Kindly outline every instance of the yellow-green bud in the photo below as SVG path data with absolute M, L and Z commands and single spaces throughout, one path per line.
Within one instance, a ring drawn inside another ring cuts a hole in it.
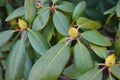
M 72 27 L 71 26 L 68 32 L 69 36 L 73 38 L 79 37 L 78 36 L 78 30 L 76 28 Z
M 116 61 L 116 57 L 115 54 L 112 54 L 108 56 L 105 60 L 105 65 L 108 67 L 114 66 Z
M 19 27 L 23 30 L 27 29 L 27 24 L 24 20 L 20 19 L 18 21 Z

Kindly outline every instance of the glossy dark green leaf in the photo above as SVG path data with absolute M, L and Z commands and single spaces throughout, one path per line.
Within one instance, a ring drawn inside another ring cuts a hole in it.
M 109 69 L 112 74 L 119 79 L 120 79 L 120 72 L 119 74 L 120 70 L 120 65 L 116 65 L 109 68 Z
M 92 70 L 91 70 L 87 72 L 81 76 L 79 76 L 81 77 L 76 80 L 102 80 L 102 71 L 98 69 L 94 69 Z
M 56 11 L 53 16 L 53 20 L 55 27 L 59 33 L 63 35 L 68 36 L 69 23 L 65 15 L 58 11 Z
M 97 55 L 102 58 L 105 59 L 107 56 L 107 51 L 106 47 L 102 46 L 94 45 L 95 44 L 90 44 L 90 45 L 92 49 L 96 54 Z
M 36 15 L 36 5 L 34 0 L 25 0 L 24 6 L 25 10 L 25 18 L 27 22 L 31 24 L 33 21 Z
M 42 54 L 46 52 L 49 47 L 48 46 L 47 41 L 46 41 L 41 33 L 37 31 L 30 29 L 28 31 L 28 37 L 32 46 L 38 53 L 42 55 Z
M 89 41 L 90 42 L 100 46 L 111 46 L 112 45 L 109 39 L 100 34 L 98 31 L 94 30 L 88 30 L 90 31 L 86 31 L 82 33 L 81 32 L 81 37 L 82 37 Z
M 20 7 L 18 8 L 11 13 L 6 19 L 6 21 L 10 21 L 16 18 L 21 17 L 25 14 L 24 9 L 24 7 Z
M 61 73 L 65 66 L 68 60 L 70 55 L 70 51 L 68 46 L 66 45 L 60 44 L 58 44 L 48 50 L 45 54 L 41 56 L 39 60 L 37 60 L 37 61 L 32 68 L 28 78 L 28 80 L 57 80 L 57 79 Z
M 74 64 L 71 65 L 65 69 L 63 73 L 65 77 L 69 78 L 70 79 L 76 79 L 80 77 L 82 75 L 80 73 Z
M 120 0 L 119 0 L 116 6 L 116 12 L 118 17 L 120 17 Z
M 91 20 L 83 17 L 79 17 L 77 20 L 77 25 L 81 27 L 81 28 L 90 29 L 99 29 L 101 26 L 101 24 L 97 22 Z
M 83 1 L 79 3 L 78 3 L 73 12 L 73 15 L 72 16 L 74 21 L 76 21 L 78 17 L 80 17 L 84 14 L 86 7 L 86 3 L 87 2 Z
M 104 15 L 112 13 L 115 13 L 116 7 L 112 7 L 112 8 L 104 12 Z
M 78 69 L 80 72 L 82 74 L 93 68 L 93 64 L 92 59 L 90 55 L 90 53 L 83 43 L 79 42 L 81 43 L 77 43 L 74 48 L 74 54 L 75 64 Z
M 12 31 L 14 30 L 5 30 L 7 31 L 0 32 L 0 47 L 4 44 L 10 39 L 14 32 Z
M 46 9 L 45 7 L 45 9 L 40 12 L 40 10 L 38 14 L 38 15 L 35 19 L 33 23 L 32 29 L 33 28 L 35 30 L 40 30 L 44 28 L 47 23 L 48 22 L 50 13 L 49 8 Z
M 25 55 L 26 52 L 25 45 L 23 40 L 18 40 L 14 46 L 13 47 L 12 51 L 11 51 L 7 61 L 6 75 L 6 79 L 4 80 L 21 80 L 21 79 L 23 75 L 25 64 L 25 59 L 26 53 Z
M 74 5 L 71 3 L 66 1 L 62 1 L 61 4 L 57 5 L 57 8 L 63 11 L 67 12 L 72 13 L 74 9 Z M 67 5 L 67 6 L 66 7 L 66 5 Z

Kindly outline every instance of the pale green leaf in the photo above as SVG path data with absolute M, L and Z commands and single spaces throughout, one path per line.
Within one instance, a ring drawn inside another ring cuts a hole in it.
M 99 29 L 101 27 L 100 23 L 93 21 L 89 19 L 83 17 L 79 17 L 77 20 L 77 25 L 81 27 L 81 28 L 90 29 Z
M 29 57 L 29 56 L 28 52 L 26 55 L 25 66 L 23 77 L 25 80 L 29 79 L 28 78 L 28 76 L 32 67 L 32 61 Z
M 81 77 L 76 80 L 102 80 L 102 71 L 98 69 L 94 69 L 92 70 L 91 70 L 87 72 L 81 76 L 79 76 Z
M 25 48 L 25 44 L 23 40 L 18 40 L 14 46 L 13 47 L 12 51 L 11 51 L 7 61 L 7 63 L 6 76 L 5 80 L 21 80 L 21 79 L 23 75 L 25 64 L 25 59 L 26 53 L 25 55 L 26 49 Z
M 112 13 L 115 13 L 116 7 L 112 7 L 112 8 L 104 12 L 104 15 Z
M 45 40 L 43 36 L 40 32 L 30 29 L 28 31 L 28 37 L 32 46 L 38 53 L 42 55 L 43 54 L 46 52 L 49 47 L 46 40 Z
M 26 21 L 30 24 L 32 23 L 36 15 L 36 7 L 35 0 L 25 0 L 24 6 L 25 10 L 25 17 Z
M 53 20 L 55 27 L 59 33 L 61 33 L 63 35 L 68 36 L 69 23 L 65 15 L 58 11 L 56 11 L 53 16 Z
M 5 30 L 7 31 L 0 32 L 0 47 L 4 44 L 10 39 L 14 32 L 13 30 Z
M 100 57 L 104 59 L 107 57 L 107 51 L 106 47 L 102 46 L 98 46 L 93 44 L 90 44 L 91 47 L 94 52 Z
M 109 68 L 109 69 L 112 74 L 119 79 L 120 79 L 120 65 L 115 65 Z
M 86 3 L 87 2 L 83 1 L 79 3 L 78 3 L 73 12 L 73 15 L 72 16 L 74 21 L 76 21 L 78 17 L 80 17 L 84 14 L 86 7 Z
M 35 30 L 40 30 L 44 28 L 47 23 L 49 19 L 50 12 L 48 8 L 46 9 L 45 7 L 45 10 L 40 11 L 42 12 L 39 11 L 38 15 L 35 19 L 33 23 L 32 29 L 33 28 Z
M 120 0 L 119 0 L 116 6 L 116 12 L 118 17 L 120 17 Z
M 65 69 L 63 73 L 65 77 L 67 77 L 71 79 L 76 79 L 80 77 L 82 75 L 80 73 L 74 64 L 71 65 Z
M 93 64 L 92 59 L 90 55 L 90 53 L 83 43 L 79 42 L 81 43 L 77 43 L 74 48 L 74 54 L 75 64 L 78 69 L 80 72 L 82 74 L 93 68 Z
M 70 51 L 68 46 L 66 46 L 68 45 L 58 44 L 48 50 L 45 54 L 41 56 L 39 60 L 36 62 L 32 68 L 28 78 L 28 80 L 57 80 L 57 79 L 61 73 L 65 66 L 68 60 L 70 55 Z
M 57 8 L 63 11 L 67 12 L 72 13 L 74 9 L 74 5 L 71 3 L 66 1 L 62 1 L 58 6 L 57 4 Z M 66 5 L 67 5 L 67 6 L 66 7 Z
M 24 7 L 20 7 L 18 8 L 11 13 L 6 19 L 6 21 L 10 21 L 16 18 L 21 17 L 25 14 Z
M 90 42 L 100 46 L 111 46 L 112 45 L 109 39 L 100 34 L 98 31 L 94 30 L 88 30 L 90 31 L 86 31 L 82 33 L 81 32 L 81 37 L 82 37 L 89 41 Z

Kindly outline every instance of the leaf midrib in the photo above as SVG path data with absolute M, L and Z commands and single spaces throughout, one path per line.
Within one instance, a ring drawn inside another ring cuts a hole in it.
M 61 25 L 63 26 L 63 29 L 66 34 L 67 32 L 65 28 L 65 26 L 64 26 L 62 21 L 57 14 L 58 13 L 60 12 L 56 12 L 55 13 L 57 18 L 59 19 L 60 23 L 62 23 Z M 62 13 L 60 13 L 60 14 L 61 14 Z
M 102 41 L 100 43 L 97 44 L 102 45 L 104 46 L 104 44 L 106 45 L 106 43 L 108 43 L 108 42 L 106 42 L 106 40 L 105 39 L 103 40 L 103 37 L 100 35 L 99 36 L 102 37 L 102 39 L 101 38 L 97 38 L 91 35 L 91 36 L 90 35 L 89 36 L 85 34 L 81 34 L 83 38 L 84 37 L 86 39 L 86 37 L 91 37 L 91 38 L 94 38 L 95 40 L 97 40 L 97 41 Z M 91 41 L 87 38 L 87 40 L 88 40 L 93 43 L 94 43 L 93 40 Z M 101 43 L 102 43 L 102 44 Z M 104 44 L 103 43 L 104 43 Z
M 22 41 L 23 40 L 21 40 L 18 45 L 19 45 L 18 48 L 18 52 L 17 50 L 16 55 L 13 63 L 13 67 L 12 67 L 14 71 L 15 72 L 14 68 L 15 70 L 14 66 L 15 67 L 14 65 L 16 64 L 17 60 L 17 59 L 19 56 L 18 55 L 21 49 L 22 43 L 21 45 Z
M 35 38 L 38 42 L 38 44 L 39 42 L 41 46 L 45 49 L 47 48 L 41 43 L 41 42 L 37 36 L 32 32 L 34 31 L 29 30 L 29 33 L 30 31 L 33 36 L 34 38 L 35 36 Z M 40 50 L 39 50 L 40 52 L 42 51 Z M 36 33 L 38 34 L 37 31 Z M 38 51 L 37 48 L 36 50 Z
M 55 59 L 61 52 L 64 48 L 66 45 L 64 45 L 58 52 L 55 56 L 49 63 L 45 69 L 43 73 L 44 74 L 40 74 L 42 75 L 38 78 L 41 79 L 41 78 L 45 73 L 46 71 Z

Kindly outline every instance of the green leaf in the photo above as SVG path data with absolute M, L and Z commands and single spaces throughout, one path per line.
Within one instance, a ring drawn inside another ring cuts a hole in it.
M 58 11 L 56 11 L 53 16 L 53 21 L 56 28 L 58 32 L 65 36 L 68 36 L 69 23 L 65 15 Z
M 57 4 L 57 8 L 63 11 L 67 12 L 72 13 L 74 9 L 74 5 L 71 3 L 66 1 L 62 1 L 58 6 Z M 66 5 L 67 5 L 67 6 L 66 7 Z
M 6 21 L 10 21 L 16 18 L 21 17 L 25 14 L 24 9 L 24 7 L 20 7 L 18 8 L 11 13 L 6 19 Z
M 107 27 L 109 25 L 112 18 L 115 14 L 116 13 L 111 13 L 108 17 L 105 23 L 105 27 Z
M 21 80 L 21 78 L 22 78 L 25 65 L 25 55 L 26 57 L 25 51 L 26 53 L 25 45 L 23 40 L 18 40 L 14 46 L 13 47 L 12 51 L 11 51 L 7 61 L 6 77 L 6 79 L 4 80 Z
M 41 33 L 31 29 L 29 29 L 28 32 L 28 37 L 32 46 L 38 53 L 42 55 L 42 54 L 46 52 L 49 47 L 46 40 L 44 38 Z
M 109 76 L 106 80 L 116 80 L 114 77 L 110 78 Z
M 119 55 L 120 57 L 120 39 L 116 40 L 115 39 L 114 45 L 115 51 L 118 57 Z
M 120 17 L 120 0 L 119 0 L 116 6 L 116 12 L 118 17 Z
M 57 80 L 57 79 L 61 73 L 65 66 L 70 56 L 70 51 L 68 46 L 66 45 L 60 44 L 58 44 L 48 50 L 45 54 L 41 56 L 39 60 L 36 62 L 32 68 L 28 78 L 28 80 Z
M 79 76 L 81 77 L 76 80 L 102 80 L 102 71 L 98 69 L 94 69 L 92 70 L 91 70 L 87 72 L 81 76 Z
M 50 42 L 51 39 L 54 33 L 54 27 L 53 23 L 49 22 L 48 24 L 44 29 L 42 33 L 47 41 Z
M 112 13 L 115 13 L 116 7 L 112 7 L 112 8 L 104 12 L 104 15 Z
M 8 15 L 12 13 L 13 12 L 13 8 L 11 3 L 7 2 L 6 1 L 5 7 Z
M 26 21 L 30 24 L 32 23 L 36 15 L 36 5 L 34 0 L 25 0 L 24 6 L 25 8 L 25 17 Z
M 98 31 L 94 30 L 88 30 L 90 31 L 86 31 L 82 33 L 81 32 L 81 37 L 82 37 L 89 41 L 90 42 L 100 46 L 111 46 L 112 45 L 109 39 L 100 34 Z
M 102 58 L 105 59 L 107 56 L 107 51 L 106 47 L 102 46 L 98 46 L 93 44 L 90 44 L 90 46 L 92 49 L 96 54 L 97 55 Z
M 25 66 L 23 78 L 25 79 L 23 80 L 27 80 L 28 78 L 28 76 L 32 67 L 32 63 L 31 59 L 30 59 L 28 54 L 26 54 Z
M 83 43 L 79 42 L 81 43 L 77 43 L 74 48 L 74 54 L 75 64 L 78 69 L 80 72 L 82 74 L 89 70 L 93 68 L 93 63 L 91 58 L 90 53 Z
M 4 5 L 4 0 L 0 0 L 0 7 Z
M 116 65 L 109 68 L 109 69 L 112 74 L 119 79 L 120 79 L 120 65 Z
M 14 30 L 5 30 L 7 31 L 0 32 L 0 47 L 4 44 L 10 39 L 14 32 L 12 31 Z
M 43 8 L 46 10 L 42 10 L 42 12 L 40 12 L 40 10 L 38 15 L 35 19 L 33 23 L 32 29 L 33 28 L 35 30 L 40 30 L 44 28 L 47 23 L 48 22 L 50 13 L 49 8 L 46 9 L 47 8 Z M 44 11 L 45 12 L 43 12 L 43 11 Z
M 59 1 L 57 0 L 52 0 L 53 4 L 54 4 Z
M 80 17 L 84 14 L 86 7 L 86 3 L 87 2 L 83 1 L 79 3 L 78 3 L 73 12 L 73 15 L 72 16 L 74 21 L 76 21 L 78 17 Z
M 91 29 L 99 29 L 101 26 L 102 25 L 97 22 L 91 20 L 83 17 L 79 17 L 77 20 L 77 22 L 76 22 L 78 26 L 82 27 L 80 28 Z
M 76 79 L 82 75 L 80 73 L 74 64 L 71 65 L 65 69 L 63 73 L 65 77 L 67 77 L 71 79 Z

